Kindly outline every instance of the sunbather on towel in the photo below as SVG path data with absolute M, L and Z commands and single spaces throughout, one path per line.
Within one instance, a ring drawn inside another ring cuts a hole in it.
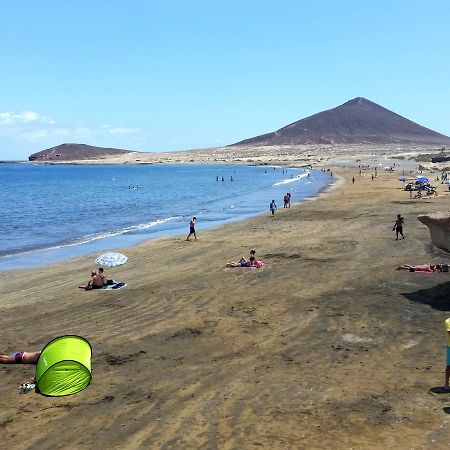
M 40 351 L 36 352 L 17 352 L 7 355 L 0 354 L 0 363 L 5 364 L 36 364 L 38 360 L 41 353 Z
M 253 256 L 251 256 L 247 261 L 243 256 L 239 262 L 230 262 L 226 264 L 226 267 L 247 267 L 258 268 L 262 267 L 263 263 L 262 261 L 258 260 Z
M 413 266 L 405 264 L 401 266 L 397 267 L 397 270 L 407 270 L 411 272 L 424 272 L 422 273 L 431 272 L 449 272 L 449 265 L 447 264 L 435 264 L 417 265 Z
M 250 267 L 252 258 L 254 259 L 255 258 L 251 256 L 249 260 L 248 260 L 244 257 L 243 257 L 237 262 L 228 262 L 226 265 L 226 267 Z

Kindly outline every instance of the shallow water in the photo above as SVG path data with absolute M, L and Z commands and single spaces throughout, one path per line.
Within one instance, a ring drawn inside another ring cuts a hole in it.
M 197 216 L 198 230 L 266 212 L 272 198 L 281 208 L 283 195 L 289 191 L 294 203 L 312 196 L 331 183 L 330 174 L 305 169 L 258 166 L 224 165 L 49 165 L 1 164 L 0 169 L 0 235 L 0 270 L 39 266 L 88 253 L 133 245 L 148 238 L 166 235 L 187 234 L 190 217 Z

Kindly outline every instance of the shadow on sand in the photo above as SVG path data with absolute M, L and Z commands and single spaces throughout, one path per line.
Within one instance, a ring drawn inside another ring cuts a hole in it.
M 450 389 L 443 386 L 436 386 L 438 387 L 433 387 L 429 390 L 432 392 L 438 394 L 448 394 L 450 393 Z M 450 411 L 450 408 L 449 409 Z
M 450 281 L 440 284 L 431 288 L 426 289 L 422 289 L 414 292 L 401 294 L 409 300 L 414 302 L 428 305 L 437 310 L 444 311 L 450 311 Z

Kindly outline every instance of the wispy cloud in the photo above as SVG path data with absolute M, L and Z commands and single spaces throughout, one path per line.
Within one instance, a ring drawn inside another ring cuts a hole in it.
M 59 141 L 64 142 L 82 142 L 91 143 L 94 145 L 112 145 L 111 139 L 118 139 L 140 134 L 141 130 L 137 128 L 127 127 L 118 125 L 84 126 L 67 126 L 57 123 L 57 121 L 47 116 L 31 111 L 26 111 L 22 112 L 0 112 L 0 137 L 13 141 L 42 146 L 53 145 Z
M 54 120 L 48 117 L 37 113 L 32 111 L 25 111 L 20 113 L 12 112 L 0 112 L 0 125 L 7 126 L 14 126 L 22 124 L 38 123 L 45 124 L 55 124 Z

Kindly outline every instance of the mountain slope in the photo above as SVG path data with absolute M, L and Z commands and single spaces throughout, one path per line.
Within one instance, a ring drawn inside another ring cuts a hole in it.
M 361 97 L 357 97 L 335 108 L 315 114 L 288 125 L 276 131 L 244 140 L 232 145 L 276 145 L 299 144 L 337 144 L 341 143 L 352 144 L 375 143 L 385 144 L 390 143 L 442 144 L 450 144 L 450 138 L 413 122 L 373 102 Z

